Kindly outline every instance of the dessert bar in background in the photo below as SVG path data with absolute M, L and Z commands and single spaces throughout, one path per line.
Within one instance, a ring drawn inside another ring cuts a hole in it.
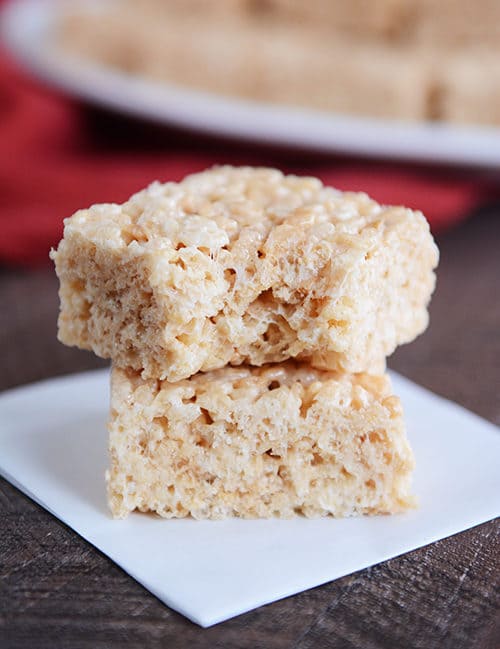
M 500 124 L 500 74 L 497 65 L 485 65 L 485 61 L 497 61 L 500 54 L 500 3 L 496 0 L 443 0 L 439 2 L 432 0 L 311 0 L 218 0 L 214 2 L 167 0 L 116 0 L 103 4 L 68 8 L 58 30 L 57 45 L 65 54 L 113 68 L 124 73 L 230 96 L 362 116 L 408 120 L 432 120 L 462 123 Z

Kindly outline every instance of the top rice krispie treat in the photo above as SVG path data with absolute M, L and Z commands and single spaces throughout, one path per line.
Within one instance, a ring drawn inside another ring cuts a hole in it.
M 386 358 L 398 344 L 409 342 L 425 329 L 428 321 L 427 304 L 434 287 L 438 253 L 423 214 L 401 207 L 382 207 L 363 193 L 344 193 L 324 186 L 315 178 L 287 176 L 273 169 L 224 166 L 189 176 L 179 183 L 154 183 L 122 204 L 103 204 L 79 211 L 65 221 L 64 238 L 52 253 L 60 283 L 59 340 L 111 359 L 116 365 L 142 371 L 143 376 L 177 381 L 200 371 L 245 363 L 260 365 L 293 357 L 308 361 L 318 369 L 382 372 Z

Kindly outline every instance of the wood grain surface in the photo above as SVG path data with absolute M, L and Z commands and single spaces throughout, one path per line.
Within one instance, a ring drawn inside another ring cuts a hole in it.
M 147 648 L 288 648 L 473 649 L 498 649 L 500 645 L 500 522 L 494 521 L 382 564 L 256 610 L 209 629 L 201 629 L 169 609 L 78 536 L 7 483 L 0 480 L 0 649 Z M 426 334 L 412 344 L 402 348 L 390 359 L 391 367 L 436 392 L 458 402 L 495 423 L 500 423 L 500 208 L 490 208 L 439 239 L 441 258 L 438 287 L 431 309 L 431 325 Z M 0 271 L 0 390 L 55 375 L 97 367 L 105 364 L 90 354 L 61 346 L 56 340 L 57 283 L 50 267 L 40 271 Z

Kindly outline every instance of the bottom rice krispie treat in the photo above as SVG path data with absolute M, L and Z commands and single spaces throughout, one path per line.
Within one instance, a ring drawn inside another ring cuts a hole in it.
M 141 379 L 140 374 L 115 368 L 112 372 L 110 431 L 111 467 L 107 476 L 110 507 L 115 517 L 124 517 L 134 509 L 156 512 L 163 517 L 223 518 L 229 516 L 254 517 L 290 517 L 300 513 L 310 517 L 329 515 L 338 516 L 399 512 L 414 504 L 409 488 L 414 459 L 405 434 L 400 400 L 392 394 L 387 376 L 353 375 L 321 371 L 291 362 L 261 367 L 230 367 L 194 376 L 176 383 Z

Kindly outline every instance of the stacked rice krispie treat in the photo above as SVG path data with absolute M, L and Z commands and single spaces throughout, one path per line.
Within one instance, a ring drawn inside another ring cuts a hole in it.
M 154 183 L 122 204 L 95 205 L 66 219 L 63 240 L 52 254 L 60 281 L 59 340 L 111 359 L 110 468 L 107 475 L 109 502 L 114 515 L 121 518 L 133 510 L 153 511 L 165 517 L 193 516 L 197 518 L 346 515 L 403 511 L 415 503 L 409 488 L 414 459 L 406 437 L 400 400 L 393 395 L 384 362 L 399 344 L 411 341 L 427 327 L 427 305 L 434 287 L 438 253 L 423 214 L 405 208 L 381 206 L 362 193 L 345 193 L 323 186 L 318 179 L 285 175 L 274 169 L 223 166 L 190 176 L 179 183 Z

